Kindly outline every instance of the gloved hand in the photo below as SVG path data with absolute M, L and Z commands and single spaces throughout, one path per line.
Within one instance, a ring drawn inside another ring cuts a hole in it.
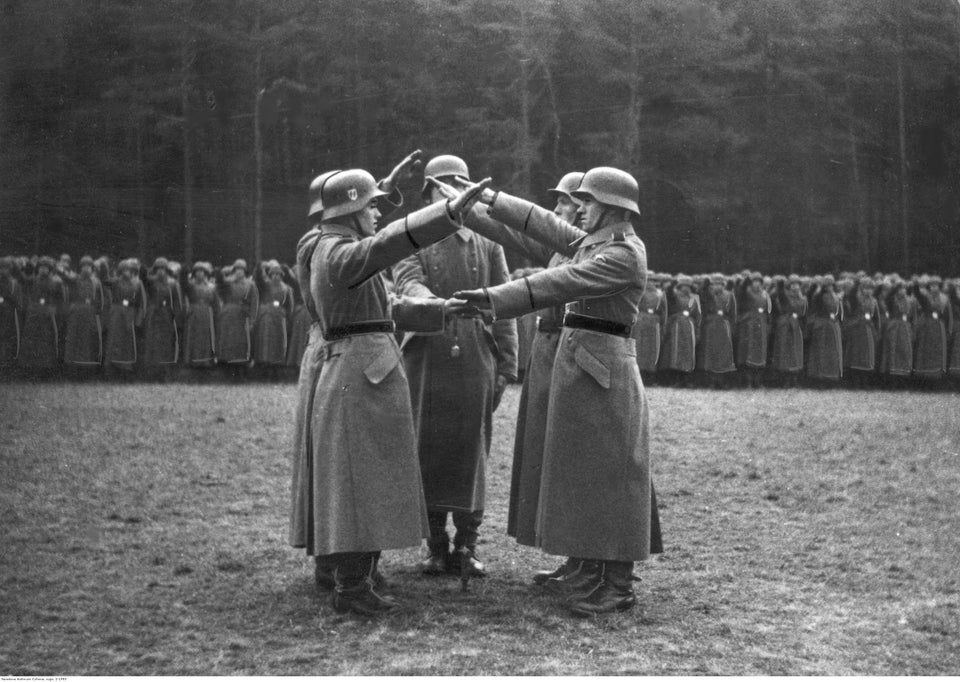
M 380 182 L 380 188 L 389 195 L 395 189 L 400 182 L 409 179 L 413 173 L 421 164 L 421 150 L 417 149 L 408 155 L 393 169 L 389 175 Z

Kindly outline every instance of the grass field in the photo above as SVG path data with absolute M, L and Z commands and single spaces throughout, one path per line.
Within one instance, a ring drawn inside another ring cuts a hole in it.
M 312 583 L 311 562 L 286 544 L 294 384 L 132 385 L 51 383 L 0 385 L 0 603 L 0 675 L 575 675 L 943 675 L 960 673 L 960 395 L 941 393 L 786 390 L 720 391 L 649 388 L 656 479 L 666 552 L 641 567 L 636 609 L 592 621 L 574 619 L 528 581 L 532 570 L 554 567 L 559 559 L 515 544 L 505 533 L 517 386 L 510 387 L 497 417 L 484 535 L 478 551 L 492 574 L 462 594 L 457 580 L 423 577 L 413 568 L 421 549 L 385 553 L 382 565 L 405 610 L 376 621 L 338 615 Z

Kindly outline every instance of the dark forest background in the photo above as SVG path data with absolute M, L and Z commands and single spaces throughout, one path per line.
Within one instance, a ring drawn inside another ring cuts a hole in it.
M 297 237 L 306 229 L 307 185 L 316 174 L 332 168 L 362 167 L 381 177 L 410 150 L 461 155 L 475 179 L 490 174 L 498 188 L 539 201 L 564 172 L 613 165 L 632 172 L 641 183 L 642 231 L 654 270 L 696 272 L 753 268 L 772 273 L 854 270 L 960 274 L 960 4 L 954 0 L 128 0 L 0 0 L 0 253 L 83 253 L 231 262 L 235 257 L 292 259 Z M 404 185 L 411 208 L 418 204 L 419 178 Z

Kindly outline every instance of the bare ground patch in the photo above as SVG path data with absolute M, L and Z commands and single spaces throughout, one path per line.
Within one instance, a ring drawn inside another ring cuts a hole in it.
M 641 568 L 638 608 L 605 619 L 576 620 L 529 582 L 530 572 L 559 562 L 504 536 L 518 386 L 510 387 L 497 418 L 487 512 L 479 550 L 492 575 L 461 594 L 458 581 L 423 577 L 413 568 L 419 549 L 385 553 L 382 563 L 395 592 L 409 607 L 378 622 L 340 616 L 329 607 L 329 595 L 313 587 L 310 561 L 287 545 L 291 427 L 296 391 L 292 384 L 206 385 L 7 384 L 0 387 L 0 516 L 4 549 L 0 558 L 0 672 L 11 675 L 348 675 L 353 674 L 944 675 L 960 670 L 960 540 L 955 500 L 960 484 L 960 395 L 936 393 L 785 390 L 723 391 L 649 389 L 656 480 L 667 551 Z

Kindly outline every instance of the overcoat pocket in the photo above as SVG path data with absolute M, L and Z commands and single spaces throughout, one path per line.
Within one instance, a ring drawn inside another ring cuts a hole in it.
M 381 383 L 396 367 L 400 361 L 399 355 L 395 352 L 388 351 L 379 355 L 364 368 L 364 375 L 372 384 L 377 385 Z
M 606 389 L 610 389 L 610 369 L 599 359 L 582 346 L 578 346 L 575 352 L 575 360 L 578 366 L 597 381 L 597 383 Z

